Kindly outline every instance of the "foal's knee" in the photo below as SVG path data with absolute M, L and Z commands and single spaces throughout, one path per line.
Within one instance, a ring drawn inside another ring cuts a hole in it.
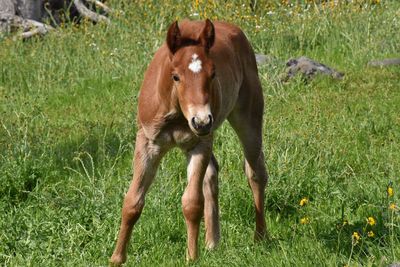
M 265 186 L 268 182 L 268 175 L 264 161 L 264 157 L 260 156 L 259 160 L 255 161 L 255 162 L 252 166 L 246 159 L 244 166 L 245 171 L 246 175 L 247 176 L 250 183 L 254 183 L 259 184 Z
M 203 213 L 204 203 L 204 198 L 202 194 L 198 194 L 192 195 L 185 193 L 182 198 L 182 210 L 186 220 L 194 222 L 200 221 L 202 217 Z
M 122 211 L 122 216 L 124 221 L 129 224 L 135 223 L 137 221 L 141 214 L 144 206 L 144 199 L 142 198 L 132 199 L 131 197 L 127 196 L 126 196 L 124 200 L 124 203 Z

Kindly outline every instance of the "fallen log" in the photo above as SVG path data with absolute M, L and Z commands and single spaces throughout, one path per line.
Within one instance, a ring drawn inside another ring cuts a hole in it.
M 103 22 L 110 23 L 110 20 L 106 17 L 92 11 L 88 8 L 85 5 L 81 0 L 74 0 L 74 4 L 78 12 L 85 18 L 89 19 L 90 21 L 97 22 Z M 107 8 L 108 10 L 110 9 L 108 8 Z M 99 1 L 94 1 L 97 2 Z

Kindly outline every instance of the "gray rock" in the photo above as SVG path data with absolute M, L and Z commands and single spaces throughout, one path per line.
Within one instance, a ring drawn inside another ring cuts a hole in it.
M 400 58 L 390 58 L 392 59 L 375 60 L 368 62 L 368 66 L 377 67 L 381 67 L 393 65 L 400 65 Z
M 286 72 L 286 77 L 283 78 L 283 81 L 286 81 L 300 73 L 306 80 L 310 80 L 314 78 L 316 74 L 321 74 L 330 76 L 335 79 L 342 79 L 345 74 L 323 64 L 303 56 L 296 59 L 291 59 L 287 61 L 286 66 L 287 67 Z
M 291 78 L 295 77 L 299 72 L 305 80 L 310 80 L 314 78 L 318 74 L 326 75 L 330 76 L 335 79 L 342 79 L 344 75 L 343 73 L 307 57 L 303 56 L 296 59 L 291 59 L 285 62 L 271 55 L 255 54 L 257 65 L 261 66 L 264 65 L 271 67 L 277 68 L 281 68 L 283 69 L 286 65 L 286 70 L 281 76 L 281 81 L 287 81 Z

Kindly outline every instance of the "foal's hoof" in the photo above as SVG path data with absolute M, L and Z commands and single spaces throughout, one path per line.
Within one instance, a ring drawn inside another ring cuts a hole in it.
M 186 251 L 186 262 L 189 263 L 195 262 L 198 258 L 198 256 L 197 252 L 193 253 L 195 254 L 193 255 L 194 254 L 190 255 L 188 248 Z
M 218 243 L 214 242 L 207 242 L 206 247 L 206 249 L 211 251 L 212 250 L 213 250 L 217 247 Z
M 261 232 L 257 232 L 257 230 L 254 235 L 254 238 L 255 242 L 259 242 L 265 240 L 269 239 L 268 238 L 268 234 L 265 231 Z
M 124 264 L 126 260 L 126 257 L 118 255 L 112 255 L 112 256 L 109 262 L 109 267 L 115 267 L 122 266 L 123 262 Z
M 215 238 L 211 240 L 207 240 L 206 243 L 206 249 L 210 251 L 215 249 L 218 246 L 220 238 L 218 235 L 216 238 L 215 236 Z

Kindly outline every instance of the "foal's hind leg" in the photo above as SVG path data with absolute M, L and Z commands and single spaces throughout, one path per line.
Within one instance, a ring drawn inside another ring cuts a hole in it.
M 206 232 L 206 246 L 208 249 L 212 249 L 218 244 L 220 237 L 219 213 L 218 200 L 218 171 L 219 169 L 218 164 L 214 155 L 212 155 L 211 159 L 208 165 L 205 175 L 203 183 L 204 207 L 204 216 Z
M 254 76 L 252 80 L 251 86 L 244 85 L 240 93 L 237 105 L 228 118 L 231 125 L 237 134 L 243 146 L 245 158 L 245 172 L 253 195 L 255 208 L 256 221 L 255 240 L 263 239 L 266 234 L 266 227 L 264 211 L 264 204 L 265 188 L 268 180 L 268 176 L 264 160 L 264 155 L 262 147 L 262 131 L 263 101 L 262 90 L 258 81 L 258 77 Z

